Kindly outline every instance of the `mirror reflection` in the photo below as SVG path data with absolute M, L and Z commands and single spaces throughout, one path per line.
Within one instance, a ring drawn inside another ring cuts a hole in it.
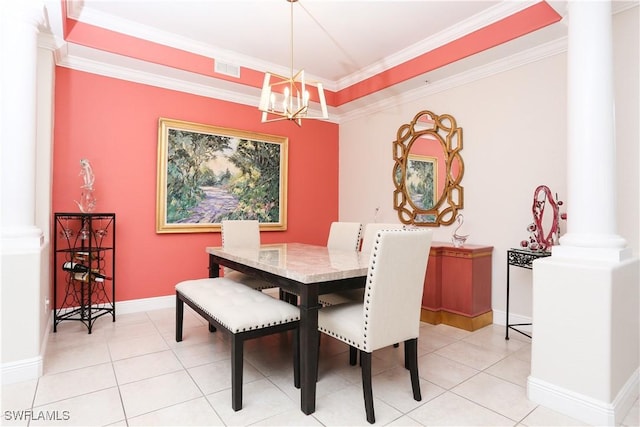
M 394 206 L 402 223 L 420 226 L 431 226 L 448 225 L 454 222 L 457 211 L 463 207 L 463 189 L 460 185 L 464 171 L 464 165 L 460 152 L 462 148 L 462 128 L 458 127 L 454 118 L 449 115 L 436 115 L 429 111 L 420 111 L 411 122 L 399 127 L 393 149 L 395 162 L 393 172 L 395 189 L 394 194 Z

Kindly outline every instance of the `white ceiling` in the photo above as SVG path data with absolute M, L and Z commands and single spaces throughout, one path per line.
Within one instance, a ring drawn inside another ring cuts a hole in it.
M 116 1 L 86 0 L 79 14 L 80 20 L 134 34 L 155 38 L 178 39 L 175 44 L 201 46 L 203 53 L 215 53 L 234 62 L 261 62 L 290 67 L 290 15 L 293 8 L 294 46 L 294 68 L 304 68 L 306 72 L 326 81 L 336 82 L 362 70 L 379 64 L 384 66 L 384 61 L 405 49 L 424 45 L 437 36 L 480 14 L 487 15 L 500 5 L 500 1 L 402 1 L 300 0 L 292 4 L 285 0 L 186 0 L 180 1 L 154 0 Z M 454 32 L 468 31 L 474 23 L 470 22 Z
M 258 70 L 288 74 L 291 65 L 290 12 L 293 5 L 294 43 L 294 70 L 303 69 L 311 78 L 322 81 L 327 89 L 337 91 L 533 5 L 539 1 L 341 0 L 300 0 L 292 4 L 285 0 L 77 0 L 68 3 L 68 14 L 79 21 L 210 57 L 235 65 Z M 396 96 L 425 88 L 425 79 L 432 85 L 458 78 L 473 71 L 524 59 L 526 52 L 544 52 L 542 56 L 566 47 L 567 28 L 563 20 L 537 31 L 391 87 L 380 93 L 352 102 L 333 111 L 344 114 L 392 95 Z M 152 64 L 141 64 L 137 60 L 73 45 L 66 47 L 66 54 L 71 57 L 88 59 L 186 80 L 201 86 L 212 85 L 226 91 L 257 98 L 259 90 L 233 84 L 209 77 L 188 75 Z M 566 1 L 548 1 L 561 16 L 566 15 Z

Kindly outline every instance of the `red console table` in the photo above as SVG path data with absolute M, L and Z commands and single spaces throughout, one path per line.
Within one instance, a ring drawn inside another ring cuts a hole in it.
M 430 253 L 423 294 L 421 320 L 429 323 L 436 324 L 442 323 L 472 331 L 493 323 L 493 316 L 491 304 L 492 258 L 493 246 L 468 245 L 458 248 L 449 243 L 439 242 L 433 242 Z

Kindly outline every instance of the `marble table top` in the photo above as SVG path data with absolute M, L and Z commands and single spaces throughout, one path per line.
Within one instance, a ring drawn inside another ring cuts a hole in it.
M 262 244 L 259 249 L 242 249 L 236 248 L 224 250 L 220 247 L 206 247 L 207 253 L 303 283 L 312 283 L 366 276 L 369 263 L 369 253 L 364 253 L 352 250 L 331 250 L 326 247 L 299 243 L 282 243 L 280 244 Z

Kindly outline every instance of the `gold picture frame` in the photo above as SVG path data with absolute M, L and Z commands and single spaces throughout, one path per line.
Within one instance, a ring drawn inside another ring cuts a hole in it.
M 222 219 L 258 219 L 262 231 L 278 231 L 287 229 L 287 183 L 288 137 L 264 134 L 164 118 L 160 118 L 158 134 L 156 229 L 156 233 L 187 233 L 220 231 Z

